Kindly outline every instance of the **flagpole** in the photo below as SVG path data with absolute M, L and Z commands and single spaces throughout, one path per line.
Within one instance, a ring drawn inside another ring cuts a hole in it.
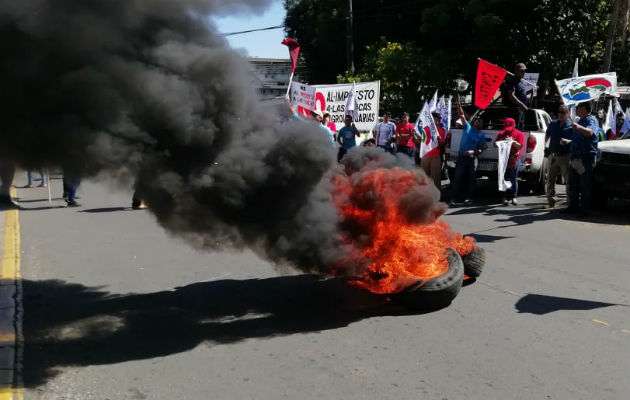
M 51 186 L 52 181 L 50 176 L 48 167 L 46 167 L 46 174 L 48 182 L 47 188 L 48 190 L 48 200 L 49 206 L 52 206 Z
M 294 76 L 294 71 L 292 71 L 290 75 L 290 77 L 287 89 L 286 96 L 288 96 L 290 91 L 292 80 Z
M 489 63 L 488 61 L 484 60 L 482 61 L 484 61 L 503 69 L 504 71 L 505 69 L 506 73 L 512 76 L 516 76 L 515 75 L 506 69 L 495 64 Z M 534 84 L 534 83 L 527 80 L 523 78 L 520 79 L 536 88 L 539 88 L 538 85 Z M 477 57 L 478 61 L 483 59 Z

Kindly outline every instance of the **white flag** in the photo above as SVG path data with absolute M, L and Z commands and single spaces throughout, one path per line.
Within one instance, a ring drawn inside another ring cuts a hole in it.
M 630 114 L 629 116 L 627 112 L 624 112 L 617 98 L 615 98 L 615 112 L 614 110 L 615 117 L 615 119 L 618 114 L 622 114 L 624 119 L 623 125 L 621 127 L 619 132 L 615 132 L 615 134 L 619 134 L 628 132 L 630 129 Z M 615 131 L 615 129 L 612 130 Z M 615 127 L 616 129 L 616 124 Z
M 432 112 L 436 110 L 438 99 L 438 91 L 436 90 L 432 98 L 429 102 L 428 104 L 429 108 L 429 112 Z
M 351 115 L 353 118 L 353 120 L 356 120 L 358 116 L 358 110 L 356 98 L 356 86 L 354 82 L 353 82 L 351 90 L 349 91 L 346 103 L 345 110 L 345 115 Z
M 603 125 L 603 128 L 607 133 L 608 129 L 612 129 L 614 133 L 616 124 L 615 111 L 612 100 L 609 101 L 609 106 L 607 111 L 606 118 Z
M 618 96 L 617 87 L 617 76 L 615 72 L 607 73 L 583 76 L 569 78 L 555 82 L 562 99 L 565 105 L 569 106 L 573 104 L 576 105 L 582 102 L 597 100 L 602 94 L 606 94 L 617 97 Z
M 449 96 L 449 99 L 446 101 L 443 95 L 438 104 L 438 111 L 441 116 L 441 123 L 447 132 L 450 130 L 451 111 L 452 105 L 452 96 Z
M 423 127 L 422 131 L 419 132 L 422 139 L 420 149 L 420 157 L 424 157 L 427 153 L 434 149 L 438 147 L 439 142 L 438 139 L 439 135 L 437 125 L 436 125 L 430 110 L 429 106 L 425 101 L 425 105 L 422 110 L 419 119 L 421 118 Z M 427 134 L 425 127 L 428 127 L 429 131 L 429 134 Z
M 495 142 L 498 147 L 498 191 L 505 191 L 511 188 L 512 186 L 511 182 L 505 180 L 505 174 L 509 160 L 510 152 L 512 145 L 512 140 L 503 140 Z

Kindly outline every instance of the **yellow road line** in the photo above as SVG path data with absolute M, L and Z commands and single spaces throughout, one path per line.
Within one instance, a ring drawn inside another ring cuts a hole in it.
M 15 284 L 17 289 L 21 278 L 20 265 L 20 228 L 17 208 L 5 211 L 5 222 L 3 242 L 2 257 L 0 264 L 0 278 L 4 283 Z M 6 385 L 0 386 L 0 400 L 23 400 L 23 387 L 15 388 L 17 382 L 21 381 L 15 360 L 13 365 L 11 366 L 14 374 L 13 385 Z M 13 331 L 7 332 L 0 332 L 0 339 L 5 345 L 8 344 L 15 346 L 16 355 L 22 351 L 17 349 L 21 344 L 21 321 L 19 318 L 15 322 Z M 11 192 L 12 198 L 16 196 L 15 188 L 11 188 Z M 17 303 L 14 311 L 17 313 Z
M 592 322 L 602 325 L 607 326 L 609 326 L 609 323 L 599 320 L 595 319 L 592 319 Z
M 5 211 L 5 227 L 3 247 L 2 260 L 0 267 L 0 279 L 16 280 L 21 278 L 20 269 L 20 231 L 18 215 L 18 210 L 14 209 Z

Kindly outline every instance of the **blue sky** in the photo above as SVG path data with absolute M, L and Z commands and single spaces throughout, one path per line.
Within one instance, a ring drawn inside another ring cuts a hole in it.
M 250 56 L 257 57 L 280 58 L 289 58 L 288 48 L 280 43 L 284 37 L 284 33 L 283 29 L 276 29 L 274 30 L 264 31 L 228 36 L 227 39 L 233 48 L 244 50 Z M 219 33 L 227 33 L 274 26 L 282 24 L 286 13 L 283 4 L 283 0 L 274 0 L 270 8 L 261 15 L 244 15 L 216 18 L 212 18 L 216 25 Z

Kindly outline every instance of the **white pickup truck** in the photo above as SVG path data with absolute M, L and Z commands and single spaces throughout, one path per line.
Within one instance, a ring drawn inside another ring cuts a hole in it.
M 543 194 L 545 190 L 546 172 L 547 167 L 544 155 L 545 139 L 546 128 L 552 120 L 546 111 L 539 109 L 529 109 L 525 114 L 524 127 L 523 131 L 525 144 L 521 153 L 521 166 L 519 172 L 519 177 L 527 182 L 535 194 Z M 483 133 L 485 134 L 487 147 L 478 157 L 477 176 L 487 176 L 495 181 L 498 177 L 498 150 L 493 143 L 498 134 L 503 128 L 502 120 L 509 116 L 509 110 L 504 107 L 492 107 L 485 110 L 479 110 L 469 119 L 472 120 L 480 113 L 483 120 Z M 445 154 L 449 177 L 453 177 L 456 164 L 459 153 L 462 131 L 461 129 L 451 129 L 446 137 L 445 144 L 446 149 Z

